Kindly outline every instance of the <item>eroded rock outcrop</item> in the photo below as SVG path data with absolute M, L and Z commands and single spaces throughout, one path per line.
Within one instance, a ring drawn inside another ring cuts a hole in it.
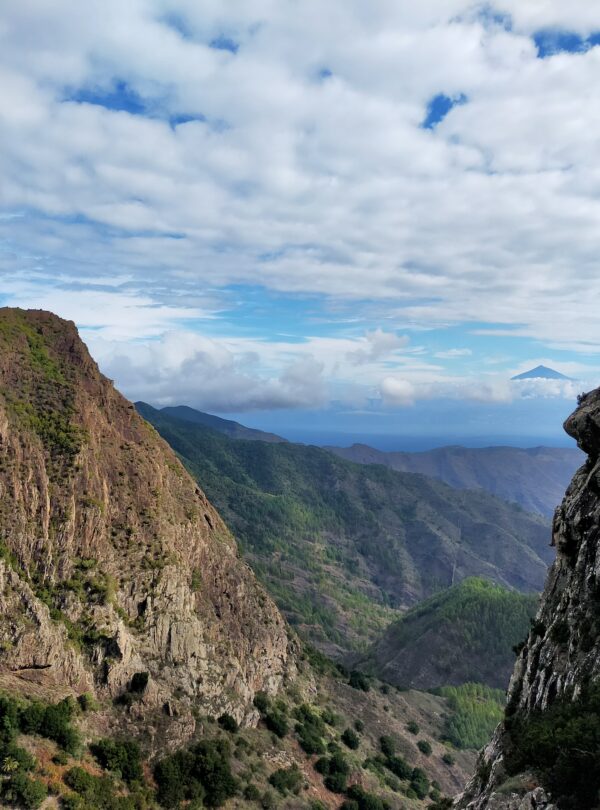
M 457 798 L 455 807 L 473 810 L 551 808 L 565 806 L 541 784 L 539 770 L 515 773 L 515 762 L 523 764 L 523 732 L 533 720 L 540 724 L 561 706 L 564 717 L 592 694 L 600 676 L 600 388 L 581 397 L 578 408 L 565 423 L 565 429 L 588 456 L 586 463 L 576 473 L 554 517 L 552 543 L 556 548 L 556 560 L 549 572 L 539 612 L 516 663 L 509 690 L 505 722 L 496 730 L 493 740 L 480 755 L 477 772 L 463 795 Z M 580 783 L 597 771 L 597 753 L 583 742 L 573 751 L 581 761 L 572 766 L 581 769 Z M 575 798 L 572 807 L 584 807 Z
M 193 729 L 192 708 L 213 716 L 227 710 L 241 721 L 253 719 L 252 698 L 259 689 L 274 694 L 294 667 L 293 645 L 280 613 L 237 553 L 236 543 L 214 509 L 163 440 L 99 372 L 73 325 L 46 312 L 0 309 L 0 686 L 30 683 L 54 696 L 58 687 L 112 699 L 135 694 L 131 714 L 145 717 L 156 711 L 181 727 L 178 743 Z

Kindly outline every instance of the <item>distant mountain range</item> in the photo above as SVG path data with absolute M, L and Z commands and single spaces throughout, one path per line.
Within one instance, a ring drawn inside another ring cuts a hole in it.
M 540 591 L 553 551 L 548 547 L 549 523 L 481 490 L 461 492 L 429 477 L 395 471 L 380 465 L 356 465 L 320 448 L 293 444 L 233 439 L 197 421 L 186 420 L 138 402 L 139 411 L 173 447 L 217 507 L 237 537 L 248 560 L 265 583 L 291 623 L 321 647 L 332 653 L 365 648 L 400 611 L 463 578 L 477 574 L 523 591 Z
M 528 511 L 550 516 L 562 499 L 566 488 L 574 472 L 584 461 L 584 454 L 576 448 L 562 448 L 540 447 L 526 449 L 511 447 L 468 448 L 457 446 L 443 447 L 428 451 L 414 453 L 402 452 L 382 452 L 366 445 L 356 444 L 348 448 L 328 447 L 329 451 L 345 459 L 362 464 L 380 464 L 399 471 L 419 473 L 433 477 L 459 489 L 483 489 L 507 501 L 516 503 Z
M 538 366 L 525 372 L 516 375 L 511 378 L 513 380 L 542 379 L 565 380 L 571 380 L 573 379 L 553 369 L 543 365 L 538 365 Z
M 423 689 L 474 682 L 505 689 L 513 669 L 515 657 L 513 646 L 524 640 L 530 628 L 530 620 L 535 614 L 538 603 L 538 595 L 516 593 L 479 578 L 470 578 L 426 600 L 406 613 L 401 619 L 390 626 L 361 663 L 361 667 L 369 670 L 383 679 L 400 686 Z

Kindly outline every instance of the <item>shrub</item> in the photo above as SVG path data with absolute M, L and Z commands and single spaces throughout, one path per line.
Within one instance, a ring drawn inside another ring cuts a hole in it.
M 452 754 L 448 752 L 449 753 L 444 753 L 443 757 L 442 755 L 442 760 L 445 764 L 449 766 L 453 766 L 455 763 L 455 758 Z
M 389 735 L 385 735 L 380 737 L 380 748 L 385 757 L 390 757 L 394 755 L 396 748 L 395 742 L 393 738 Z
M 335 793 L 344 793 L 347 786 L 347 775 L 342 773 L 330 773 L 325 777 L 324 782 L 327 789 Z
M 417 745 L 418 749 L 426 756 L 430 756 L 432 752 L 432 747 L 430 743 L 426 740 L 418 740 Z
M 309 706 L 303 704 L 294 711 L 300 722 L 296 724 L 295 728 L 301 746 L 306 753 L 310 755 L 315 754 L 324 754 L 326 749 L 322 738 L 325 732 L 325 725 L 321 717 L 314 712 Z
M 348 728 L 341 734 L 341 741 L 349 748 L 353 750 L 358 749 L 360 743 L 360 739 L 356 732 L 352 728 Z
M 331 726 L 335 726 L 337 722 L 338 718 L 336 714 L 332 711 L 327 708 L 322 711 L 321 716 L 325 723 Z
M 398 756 L 393 756 L 388 758 L 384 765 L 396 776 L 400 779 L 405 780 L 410 779 L 412 775 L 412 769 L 402 757 Z
M 261 797 L 261 793 L 257 787 L 254 783 L 249 783 L 246 787 L 244 791 L 244 798 L 248 801 L 259 801 Z
M 288 720 L 283 712 L 277 709 L 274 709 L 265 713 L 264 720 L 266 727 L 280 738 L 285 737 L 289 730 Z
M 268 710 L 270 706 L 270 702 L 269 698 L 265 692 L 257 692 L 254 698 L 253 703 L 256 708 L 257 708 L 261 715 L 265 714 Z
M 356 689 L 361 690 L 367 692 L 370 690 L 370 682 L 368 677 L 363 673 L 354 669 L 350 674 L 348 682 L 350 686 Z
M 303 779 L 302 774 L 296 765 L 283 769 L 279 769 L 270 775 L 269 780 L 271 785 L 284 795 L 289 792 L 296 793 L 298 792 Z
M 226 731 L 232 733 L 237 733 L 239 726 L 237 722 L 233 716 L 227 713 L 223 713 L 218 719 L 218 725 Z
M 354 721 L 354 727 L 357 732 L 361 733 L 364 729 L 364 723 L 362 720 L 358 719 Z
M 218 807 L 236 793 L 237 782 L 231 772 L 230 763 L 231 752 L 227 741 L 223 740 L 203 741 L 186 750 L 178 751 L 158 762 L 154 769 L 154 776 L 158 786 L 157 795 L 159 803 L 168 808 L 175 807 L 184 800 L 203 800 L 208 807 Z
M 143 772 L 141 762 L 141 755 L 139 747 L 135 741 L 129 740 L 120 741 L 109 739 L 103 739 L 91 746 L 92 752 L 102 767 L 106 769 L 120 774 L 123 780 L 129 783 L 143 780 Z
M 427 797 L 430 788 L 430 784 L 426 774 L 421 768 L 414 768 L 411 777 L 411 781 L 410 785 L 419 799 L 423 799 Z
M 420 728 L 417 722 L 413 720 L 408 723 L 406 727 L 409 732 L 415 735 L 419 734 Z
M 99 705 L 92 693 L 87 692 L 82 694 L 78 696 L 77 701 L 80 707 L 83 712 L 89 712 L 98 711 Z
M 385 810 L 385 806 L 382 800 L 375 795 L 367 792 L 359 785 L 353 785 L 346 791 L 349 798 L 353 803 L 348 809 L 348 802 L 345 802 L 342 806 L 347 808 L 347 810 L 372 810 Z
M 18 771 L 10 779 L 4 788 L 4 794 L 8 801 L 25 810 L 36 810 L 42 803 L 47 795 L 47 791 L 43 783 L 30 777 L 22 771 Z

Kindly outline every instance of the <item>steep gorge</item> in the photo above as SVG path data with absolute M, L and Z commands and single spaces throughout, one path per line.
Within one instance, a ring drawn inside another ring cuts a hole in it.
M 105 700 L 127 696 L 136 677 L 142 693 L 127 717 L 143 724 L 151 747 L 153 735 L 160 735 L 160 744 L 179 744 L 194 732 L 193 705 L 215 716 L 225 710 L 243 722 L 257 717 L 251 701 L 258 690 L 274 694 L 294 667 L 294 650 L 284 620 L 240 556 L 227 527 L 168 446 L 98 370 L 72 324 L 46 312 L 0 309 L 0 688 L 50 696 L 88 691 Z

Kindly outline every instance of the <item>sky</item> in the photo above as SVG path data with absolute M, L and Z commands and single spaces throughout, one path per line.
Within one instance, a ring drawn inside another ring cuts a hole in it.
M 589 0 L 499 0 L 490 4 L 463 0 L 220 0 L 2 0 L 0 21 L 0 305 L 48 309 L 75 321 L 101 368 L 127 396 L 157 405 L 186 404 L 299 438 L 384 435 L 449 440 L 560 441 L 562 421 L 573 408 L 577 392 L 600 385 L 600 140 L 600 7 Z M 572 380 L 511 382 L 511 376 L 541 363 L 561 371 Z

